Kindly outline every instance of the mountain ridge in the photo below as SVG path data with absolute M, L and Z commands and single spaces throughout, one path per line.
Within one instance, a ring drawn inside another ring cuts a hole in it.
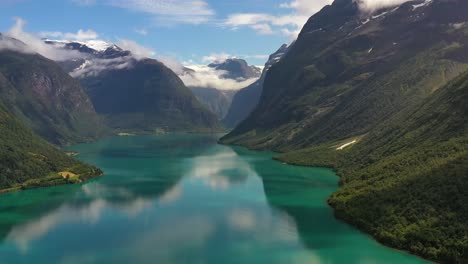
M 258 103 L 263 89 L 263 84 L 268 70 L 276 63 L 280 61 L 282 57 L 286 54 L 291 45 L 283 44 L 276 52 L 270 55 L 268 61 L 267 61 L 260 77 L 257 81 L 250 85 L 238 91 L 232 100 L 232 104 L 230 105 L 229 110 L 223 120 L 223 122 L 227 128 L 233 128 L 238 125 L 241 121 L 245 120 L 252 111 L 254 110 Z
M 338 217 L 358 227 L 383 243 L 443 263 L 464 263 L 468 261 L 466 237 L 468 172 L 466 105 L 468 86 L 468 27 L 468 2 L 459 0 L 409 1 L 399 6 L 378 10 L 372 14 L 363 14 L 351 0 L 338 0 L 309 19 L 295 44 L 283 59 L 268 71 L 260 102 L 252 114 L 229 134 L 221 139 L 221 143 L 245 146 L 249 148 L 274 150 L 282 153 L 276 159 L 291 164 L 334 168 L 341 179 L 342 188 L 332 195 L 329 202 Z
M 173 132 L 211 132 L 221 131 L 221 127 L 218 122 L 216 116 L 201 104 L 175 73 L 158 60 L 147 58 L 135 58 L 131 51 L 124 50 L 114 44 L 108 43 L 98 50 L 93 49 L 83 43 L 71 42 L 61 43 L 48 41 L 52 45 L 60 45 L 64 49 L 76 50 L 84 53 L 85 57 L 81 60 L 60 62 L 60 65 L 72 75 L 78 79 L 88 94 L 98 114 L 104 118 L 106 124 L 116 132 L 148 133 Z
M 71 77 L 54 62 L 38 54 L 21 52 L 9 49 L 2 49 L 0 53 L 0 101 L 14 114 L 38 134 L 56 145 L 66 145 L 72 143 L 83 142 L 95 139 L 105 133 L 105 127 L 101 126 L 101 120 L 97 115 L 91 101 L 78 82 Z M 3 36 L 1 41 L 12 41 L 13 39 Z M 23 43 L 24 47 L 28 45 Z M 20 48 L 15 44 L 18 50 Z

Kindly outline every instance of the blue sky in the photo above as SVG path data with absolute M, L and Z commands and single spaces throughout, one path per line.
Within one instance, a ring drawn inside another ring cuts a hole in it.
M 23 30 L 42 36 L 47 35 L 51 38 L 80 38 L 91 39 L 95 38 L 118 43 L 124 40 L 131 40 L 154 52 L 154 57 L 172 58 L 187 64 L 195 64 L 208 63 L 211 59 L 232 56 L 244 58 L 253 64 L 263 65 L 267 56 L 276 50 L 281 44 L 291 42 L 307 18 L 332 0 L 0 0 L 0 32 L 6 32 L 13 26 L 15 17 L 21 18 L 27 22 Z M 80 29 L 82 34 L 76 34 Z

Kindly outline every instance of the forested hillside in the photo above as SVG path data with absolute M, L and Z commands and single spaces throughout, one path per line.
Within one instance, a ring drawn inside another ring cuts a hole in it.
M 92 140 L 103 134 L 105 130 L 88 96 L 78 82 L 61 69 L 56 63 L 37 54 L 29 54 L 8 50 L 0 50 L 0 100 L 10 111 L 35 132 L 54 144 L 61 145 Z
M 0 192 L 17 190 L 49 186 L 67 183 L 76 183 L 103 174 L 99 169 L 84 164 L 75 160 L 37 136 L 31 131 L 25 127 L 0 104 Z M 67 177 L 66 173 L 74 177 Z M 65 176 L 59 175 L 61 171 Z
M 330 198 L 329 202 L 336 210 L 337 216 L 361 228 L 386 244 L 444 263 L 468 263 L 468 206 L 468 158 L 467 154 L 468 138 L 467 120 L 468 84 L 468 33 L 468 1 L 410 1 L 398 7 L 388 8 L 367 16 L 360 11 L 357 4 L 350 0 L 337 0 L 310 19 L 295 44 L 283 59 L 268 72 L 259 105 L 252 115 L 221 141 L 225 143 L 242 145 L 258 149 L 271 149 L 285 153 L 276 158 L 292 164 L 336 168 L 344 187 Z

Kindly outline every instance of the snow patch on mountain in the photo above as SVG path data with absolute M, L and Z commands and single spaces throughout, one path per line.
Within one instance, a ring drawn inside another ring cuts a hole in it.
M 425 0 L 424 2 L 419 4 L 413 5 L 413 11 L 419 8 L 427 6 L 433 2 L 433 0 Z

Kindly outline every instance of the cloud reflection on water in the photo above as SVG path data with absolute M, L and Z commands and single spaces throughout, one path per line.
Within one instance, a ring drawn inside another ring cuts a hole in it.
M 248 162 L 242 159 L 238 154 L 228 147 L 225 147 L 213 154 L 199 156 L 190 160 L 191 167 L 187 173 L 188 176 L 204 182 L 205 184 L 213 189 L 222 190 L 227 190 L 231 186 L 244 183 L 248 177 L 253 177 L 258 175 Z
M 259 257 L 270 259 L 279 258 L 271 263 L 282 263 L 281 258 L 287 258 L 290 263 L 320 263 L 320 259 L 311 252 L 303 250 L 295 221 L 286 212 L 270 207 L 264 195 L 262 182 L 255 170 L 250 156 L 239 155 L 229 147 L 215 145 L 200 155 L 180 158 L 180 178 L 168 173 L 155 173 L 153 177 L 144 181 L 135 176 L 139 172 L 130 172 L 113 180 L 105 179 L 84 185 L 77 197 L 69 199 L 56 209 L 27 223 L 13 227 L 5 240 L 15 244 L 23 254 L 34 256 L 39 253 L 27 251 L 37 245 L 54 243 L 63 244 L 58 247 L 61 263 L 99 262 L 98 255 L 106 255 L 111 263 L 125 263 L 126 259 L 138 263 L 221 263 L 225 256 L 236 256 L 234 260 L 250 260 Z M 61 233 L 60 237 L 53 236 L 54 231 Z M 80 244 L 80 249 L 72 248 L 76 243 Z M 193 198 L 200 198 L 200 192 L 205 200 Z M 226 259 L 227 263 L 237 263 Z M 141 177 L 150 177 L 148 173 Z

